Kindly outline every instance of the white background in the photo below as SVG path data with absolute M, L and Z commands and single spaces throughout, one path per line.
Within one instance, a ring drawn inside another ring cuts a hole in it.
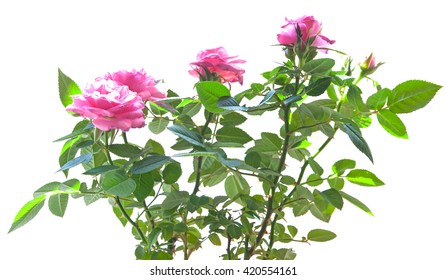
M 148 270 L 154 263 L 134 261 L 133 251 L 135 243 L 127 228 L 122 228 L 105 200 L 87 207 L 79 200 L 71 201 L 64 219 L 53 216 L 45 207 L 31 223 L 11 234 L 6 234 L 16 213 L 32 196 L 33 191 L 47 182 L 64 179 L 57 173 L 60 144 L 51 141 L 68 133 L 77 120 L 67 115 L 59 102 L 57 84 L 57 70 L 58 66 L 82 86 L 108 71 L 143 67 L 156 78 L 165 80 L 165 88 L 170 88 L 184 96 L 192 96 L 194 79 L 188 75 L 189 64 L 200 50 L 220 46 L 248 61 L 246 67 L 245 85 L 262 80 L 259 74 L 273 67 L 282 60 L 281 48 L 272 46 L 285 17 L 296 18 L 306 14 L 313 15 L 324 24 L 323 34 L 336 41 L 335 47 L 350 54 L 359 62 L 373 50 L 379 60 L 387 63 L 373 76 L 390 89 L 400 82 L 410 79 L 424 79 L 441 85 L 445 85 L 444 32 L 446 23 L 440 1 L 284 1 L 188 1 L 3 1 L 0 5 L 0 117 L 2 128 L 0 139 L 1 175 L 0 190 L 0 279 L 106 279 L 130 278 L 149 279 Z M 379 188 L 349 187 L 350 193 L 364 201 L 375 212 L 373 218 L 347 204 L 341 213 L 337 211 L 328 225 L 312 219 L 300 219 L 296 225 L 303 236 L 310 228 L 321 227 L 333 230 L 339 237 L 328 243 L 299 244 L 295 247 L 298 255 L 296 261 L 286 263 L 296 267 L 300 279 L 445 279 L 444 264 L 446 245 L 444 202 L 446 195 L 444 177 L 445 157 L 443 107 L 446 103 L 443 88 L 427 108 L 401 117 L 406 123 L 410 140 L 398 140 L 375 125 L 364 133 L 376 160 L 373 167 L 343 137 L 324 153 L 335 158 L 348 156 L 358 159 L 358 165 L 372 169 L 387 185 Z M 218 252 L 196 254 L 194 263 L 222 266 L 216 256 L 223 253 L 223 248 L 217 248 Z

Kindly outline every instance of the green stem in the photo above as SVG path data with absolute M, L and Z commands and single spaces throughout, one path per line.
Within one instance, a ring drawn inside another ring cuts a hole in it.
M 147 244 L 147 241 L 142 231 L 136 222 L 135 223 L 127 213 L 124 208 L 120 200 L 119 196 L 116 196 L 115 199 L 116 203 L 126 219 L 133 227 L 137 230 L 138 234 L 143 242 L 143 243 Z
M 123 140 L 125 144 L 128 144 L 127 135 L 126 137 L 126 132 L 122 132 L 122 134 Z
M 137 223 L 133 221 L 129 215 L 128 215 L 123 206 L 119 197 L 120 196 L 115 196 L 115 201 L 122 213 L 126 219 L 137 231 L 143 243 L 147 244 L 147 242 L 145 237 L 143 233 Z M 107 158 L 111 166 L 112 165 L 113 167 L 113 161 L 110 154 L 109 149 L 109 143 L 108 139 L 109 137 L 108 131 L 106 131 L 105 134 L 105 147 Z
M 109 148 L 109 144 L 108 139 L 109 139 L 109 135 L 108 131 L 105 131 L 105 149 L 107 158 L 109 162 L 109 164 L 113 166 L 113 161 L 110 154 Z
M 248 233 L 245 237 L 244 244 L 245 249 L 244 252 L 244 260 L 249 260 L 250 257 L 249 244 L 250 235 Z
M 271 253 L 272 248 L 274 243 L 274 237 L 275 225 L 278 219 L 278 214 L 276 213 L 271 224 L 270 232 L 271 230 L 270 237 L 270 241 L 268 246 L 267 257 L 268 255 L 268 258 Z
M 187 230 L 184 234 L 183 243 L 183 256 L 184 260 L 188 260 L 191 253 L 192 252 L 188 252 L 188 237 Z M 184 218 L 183 216 L 183 224 L 184 222 L 187 226 L 187 211 Z
M 256 238 L 255 244 L 251 248 L 248 255 L 252 256 L 256 247 L 259 245 L 262 239 L 266 232 L 266 229 L 273 213 L 273 204 L 275 192 L 281 175 L 278 175 L 274 179 L 273 183 L 271 186 L 271 194 L 268 200 L 267 211 L 259 232 Z M 283 143 L 281 155 L 277 172 L 281 174 L 283 167 L 284 167 L 288 151 L 289 140 L 291 135 L 289 129 L 289 119 L 290 107 L 286 106 L 284 110 L 285 139 Z M 274 234 L 274 232 L 270 232 L 270 239 Z
M 279 206 L 279 210 L 281 210 L 291 197 L 297 186 L 301 185 L 304 174 L 309 163 L 309 159 L 307 159 L 302 166 L 301 169 L 298 179 L 294 186 L 294 187 L 288 194 L 282 202 L 280 208 Z M 328 137 L 313 156 L 311 156 L 312 159 L 316 158 L 325 148 L 334 138 L 335 135 L 339 128 L 337 125 L 334 129 L 334 132 L 332 136 Z M 342 97 L 336 107 L 336 111 L 340 113 L 342 105 L 343 102 Z M 362 79 L 358 77 L 354 83 L 355 85 Z
M 201 182 L 201 173 L 203 158 L 202 156 L 198 156 L 197 159 L 197 167 L 195 185 L 192 194 L 195 195 L 198 193 L 200 184 Z M 209 112 L 207 113 L 209 113 L 204 126 L 203 127 L 201 133 L 201 135 L 204 139 L 205 133 L 213 117 L 213 113 Z

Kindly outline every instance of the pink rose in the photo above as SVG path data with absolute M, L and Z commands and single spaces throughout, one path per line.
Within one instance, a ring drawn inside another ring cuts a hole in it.
M 282 26 L 283 29 L 281 33 L 277 34 L 277 39 L 280 44 L 285 45 L 295 45 L 297 42 L 297 30 L 301 29 L 300 30 L 301 34 L 301 39 L 302 47 L 304 47 L 308 40 L 314 40 L 310 45 L 317 48 L 322 52 L 327 53 L 327 50 L 323 49 L 328 47 L 335 42 L 335 40 L 331 40 L 324 36 L 320 34 L 322 28 L 322 24 L 315 20 L 313 16 L 304 16 L 294 20 L 290 20 L 286 18 L 287 24 Z
M 145 106 L 141 98 L 134 92 L 130 91 L 128 87 L 120 85 L 113 81 L 104 79 L 98 78 L 94 84 L 88 85 L 81 95 L 73 96 L 73 103 L 66 108 L 67 111 L 75 113 L 92 120 L 93 124 L 99 129 L 105 131 L 113 129 L 119 129 L 123 131 L 127 131 L 131 128 L 139 128 L 145 126 L 145 116 L 143 110 Z
M 156 101 L 160 99 L 166 98 L 166 94 L 159 91 L 156 87 L 156 83 L 155 79 L 148 75 L 146 73 L 143 69 L 139 70 L 141 71 L 133 70 L 131 72 L 124 70 L 112 73 L 105 74 L 105 79 L 115 81 L 117 84 L 126 86 L 132 91 L 136 93 L 140 96 L 143 101 Z
M 226 51 L 223 47 L 219 47 L 214 49 L 208 49 L 200 52 L 197 56 L 197 61 L 189 64 L 195 69 L 188 71 L 192 76 L 200 78 L 200 80 L 206 80 L 204 81 L 215 80 L 222 82 L 220 83 L 229 82 L 238 82 L 243 85 L 243 75 L 245 70 L 241 69 L 238 64 L 245 63 L 246 61 L 239 59 L 233 59 L 238 56 L 228 56 Z

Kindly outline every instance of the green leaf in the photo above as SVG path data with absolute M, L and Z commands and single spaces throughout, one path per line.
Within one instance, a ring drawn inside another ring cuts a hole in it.
M 373 157 L 371 153 L 371 151 L 367 143 L 358 130 L 352 125 L 347 123 L 342 126 L 341 127 L 343 131 L 347 134 L 354 145 L 363 153 L 367 156 L 372 163 L 373 163 Z
M 310 212 L 317 218 L 323 221 L 328 223 L 330 220 L 332 215 L 336 208 L 325 199 L 318 190 L 314 190 L 313 193 L 314 198 L 313 199 L 313 203 L 310 208 Z
M 176 232 L 181 233 L 183 232 L 187 232 L 188 230 L 188 228 L 186 224 L 182 222 L 175 224 L 173 229 L 175 233 Z
M 261 93 L 265 88 L 265 86 L 259 83 L 252 83 L 251 85 L 251 89 L 256 93 Z
M 162 173 L 164 181 L 167 184 L 172 184 L 176 182 L 180 177 L 182 173 L 181 163 L 175 162 L 167 165 L 166 166 L 163 171 Z
M 78 136 L 77 138 L 73 139 L 67 141 L 62 148 L 61 153 L 59 157 L 59 166 L 61 167 L 63 166 L 75 158 L 79 150 L 77 145 L 80 140 Z M 65 170 L 63 171 L 66 177 L 68 177 L 69 170 Z
M 203 140 L 201 135 L 182 126 L 178 125 L 173 125 L 169 127 L 168 128 L 166 128 L 179 137 L 185 140 L 191 144 L 205 148 L 206 147 L 203 143 Z
M 105 191 L 111 194 L 118 196 L 127 196 L 133 193 L 136 187 L 135 181 L 129 177 L 127 173 L 124 170 L 120 169 L 118 170 L 113 170 L 108 172 L 103 175 L 102 186 Z
M 58 70 L 58 76 L 59 96 L 61 101 L 64 107 L 66 107 L 71 104 L 73 103 L 72 96 L 74 95 L 78 95 L 82 93 L 79 87 L 71 78 L 66 75 L 59 69 Z
M 174 209 L 175 208 L 182 204 L 186 203 L 189 199 L 189 193 L 186 191 L 171 191 L 173 192 L 168 193 L 165 200 L 162 202 L 161 207 L 166 210 Z
M 33 197 L 36 198 L 40 196 L 45 195 L 46 193 L 55 191 L 60 189 L 59 188 L 63 184 L 59 182 L 50 182 L 41 187 L 34 192 Z
M 319 175 L 319 176 L 323 174 L 324 170 L 323 169 L 313 158 L 314 157 L 310 157 L 309 159 L 308 157 L 308 162 L 311 168 L 315 173 Z
M 366 205 L 356 198 L 344 192 L 340 191 L 341 196 L 348 201 L 362 210 L 372 216 L 374 216 L 372 212 Z
M 138 174 L 134 174 L 130 177 L 136 182 L 136 187 L 133 193 L 137 201 L 141 202 L 145 199 L 152 193 L 154 185 L 154 181 L 151 172 L 146 172 L 148 173 Z
M 272 152 L 274 153 L 280 150 L 282 145 L 283 140 L 276 134 L 267 132 L 262 132 L 261 135 L 261 139 L 259 140 L 255 140 L 255 144 L 251 149 L 250 147 L 249 152 Z
M 361 90 L 358 86 L 354 85 L 351 85 L 348 90 L 347 93 L 347 98 L 348 102 L 354 106 L 354 108 L 362 112 L 367 111 L 363 100 L 361 94 L 362 94 Z
M 119 167 L 118 166 L 108 165 L 103 165 L 105 166 L 100 166 L 90 169 L 83 173 L 83 174 L 88 175 L 99 175 L 107 172 L 112 170 L 119 169 Z
M 308 176 L 307 181 L 306 183 L 310 186 L 314 186 L 312 187 L 318 186 L 323 183 L 323 179 L 320 176 L 320 175 L 313 173 Z
M 151 155 L 139 161 L 133 163 L 133 165 L 130 171 L 133 174 L 140 174 L 148 172 L 159 168 L 169 161 L 171 161 L 171 158 L 167 156 L 159 155 Z
M 214 233 L 213 233 L 208 236 L 210 237 L 208 237 L 211 243 L 216 246 L 221 246 L 221 244 L 222 244 L 218 234 Z
M 408 136 L 406 128 L 404 124 L 398 116 L 393 112 L 389 110 L 385 109 L 384 110 L 380 110 L 377 115 L 377 117 L 378 121 L 383 128 L 390 134 L 399 138 L 408 139 Z
M 186 105 L 183 110 L 182 115 L 190 117 L 190 118 L 198 114 L 202 107 L 202 105 L 198 100 L 196 101 L 195 101 Z
M 295 94 L 293 95 L 292 95 L 283 100 L 283 104 L 286 105 L 297 102 L 298 101 L 302 100 L 302 96 L 300 95 Z
M 246 132 L 239 128 L 235 127 L 230 127 L 226 126 L 221 128 L 216 132 L 216 137 L 217 141 L 224 142 L 234 143 L 238 143 L 243 145 L 251 141 L 253 139 Z
M 229 96 L 224 96 L 220 98 L 219 98 L 217 102 L 217 107 L 223 109 L 230 111 L 246 111 L 249 109 L 245 106 L 240 106 L 239 104 L 233 97 Z
M 279 260 L 293 260 L 295 259 L 297 255 L 292 249 L 282 248 L 280 249 L 273 249 L 273 255 Z
M 321 73 L 323 73 L 328 71 L 332 69 L 335 64 L 335 60 L 328 58 L 323 58 L 319 59 L 315 59 L 311 60 L 304 65 L 303 68 L 304 71 L 310 74 Z
M 236 112 L 231 112 L 231 113 L 223 115 L 220 118 L 220 124 L 224 126 L 236 126 L 241 124 L 245 122 L 247 119 L 246 117 Z
M 88 132 L 94 128 L 94 126 L 91 122 L 87 120 L 83 120 L 77 124 L 73 132 L 69 134 L 59 138 L 53 141 L 53 142 L 57 142 L 65 140 L 74 138 L 87 132 Z M 78 127 L 82 127 L 83 128 L 75 129 Z
M 207 157 L 216 157 L 216 153 L 215 152 L 203 151 L 193 151 L 195 152 L 184 153 L 180 153 L 172 155 L 172 157 L 194 157 L 198 156 Z
M 384 182 L 383 182 L 373 173 L 367 170 L 361 169 L 355 169 L 351 171 L 346 175 L 346 179 L 352 183 L 357 184 L 363 186 L 380 186 L 384 185 Z
M 150 139 L 146 142 L 145 147 L 145 149 L 150 150 L 152 153 L 161 155 L 165 155 L 165 152 L 163 146 L 158 142 L 152 139 Z
M 311 230 L 307 235 L 307 239 L 311 241 L 320 242 L 324 242 L 329 241 L 335 238 L 336 238 L 336 234 L 328 230 L 318 229 L 313 229 L 315 230 Z
M 113 145 L 109 145 L 109 151 L 114 154 L 120 157 L 130 158 L 133 157 L 140 155 L 142 151 L 141 150 L 141 149 L 133 145 L 127 144 L 111 144 Z
M 86 164 L 90 162 L 93 157 L 93 154 L 89 153 L 88 154 L 84 154 L 77 157 L 71 160 L 62 166 L 57 172 L 67 170 L 76 166 L 80 164 L 85 163 Z
M 152 229 L 152 230 L 149 234 L 147 240 L 147 249 L 148 247 L 150 251 L 152 247 L 157 241 L 159 236 L 162 232 L 162 229 L 157 227 L 156 227 Z
M 343 178 L 337 177 L 333 177 L 335 178 L 330 178 L 326 181 L 328 182 L 330 187 L 334 189 L 339 191 L 340 190 L 344 187 L 345 182 Z
M 224 184 L 226 194 L 230 199 L 235 200 L 236 200 L 237 203 L 242 204 L 241 200 L 239 198 L 242 194 L 249 195 L 250 191 L 250 187 L 248 183 L 245 178 L 241 176 L 237 173 L 236 173 L 227 177 Z
M 335 175 L 341 176 L 346 170 L 355 168 L 356 167 L 356 163 L 354 160 L 348 159 L 342 159 L 333 164 L 332 169 Z
M 331 85 L 327 88 L 327 94 L 331 100 L 335 101 L 336 102 L 340 99 L 338 98 L 336 90 L 333 84 L 329 84 Z
M 287 228 L 289 232 L 292 237 L 296 236 L 297 232 L 298 234 L 298 230 L 295 226 L 291 225 L 288 225 Z
M 230 91 L 225 86 L 218 82 L 208 81 L 203 81 L 205 82 L 200 82 L 195 85 L 198 95 L 199 99 L 207 111 L 214 113 L 220 113 L 225 111 L 224 109 L 217 107 L 217 103 L 220 98 L 226 96 L 230 96 Z
M 261 164 L 261 157 L 259 153 L 255 152 L 250 152 L 248 153 L 247 153 L 244 160 L 245 160 L 245 163 L 255 168 L 259 168 Z
M 394 88 L 389 96 L 387 104 L 391 112 L 398 113 L 409 113 L 424 107 L 430 102 L 435 95 L 437 91 L 442 87 L 440 86 L 429 82 L 418 80 L 409 80 L 398 85 Z
M 237 239 L 241 237 L 242 235 L 242 231 L 240 227 L 234 224 L 230 224 L 227 228 L 227 232 L 230 237 L 234 239 Z
M 55 215 L 61 217 L 63 217 L 65 213 L 67 206 L 69 197 L 68 194 L 55 194 L 50 197 L 48 201 L 48 206 L 51 212 Z
M 43 206 L 44 205 L 45 197 L 44 195 L 40 196 L 39 196 L 28 202 L 21 208 L 15 217 L 11 226 L 8 233 L 9 233 L 24 225 L 34 218 L 38 213 Z
M 270 90 L 265 96 L 261 102 L 260 102 L 258 106 L 260 106 L 264 104 L 270 100 L 274 95 L 275 94 L 275 90 Z
M 320 193 L 327 201 L 335 207 L 341 210 L 342 210 L 343 204 L 343 199 L 339 192 L 337 190 L 333 189 L 329 189 Z
M 81 162 L 82 165 L 85 170 L 87 170 L 91 169 L 95 167 L 102 166 L 103 164 L 107 162 L 107 158 L 106 153 L 102 150 L 101 149 L 102 147 L 98 144 L 93 145 L 95 146 L 90 146 L 82 148 L 80 152 L 81 155 L 87 155 L 91 154 L 92 156 L 91 160 Z M 100 152 L 95 152 L 95 151 L 99 151 Z
M 368 107 L 374 110 L 380 110 L 383 108 L 387 101 L 388 97 L 391 93 L 391 90 L 387 88 L 384 88 L 373 94 L 367 99 L 366 104 Z
M 159 117 L 161 118 L 156 118 L 151 121 L 148 126 L 150 131 L 154 133 L 154 134 L 158 134 L 164 131 L 168 125 L 169 124 L 169 120 L 166 118 L 165 118 Z
M 311 84 L 306 87 L 305 86 L 304 93 L 307 94 L 309 96 L 318 96 L 322 94 L 327 90 L 331 83 L 332 79 L 331 77 L 325 77 L 320 79 L 319 79 L 314 82 L 310 83 Z

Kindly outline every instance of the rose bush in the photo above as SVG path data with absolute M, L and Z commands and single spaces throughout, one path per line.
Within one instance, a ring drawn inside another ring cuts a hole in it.
M 378 187 L 385 183 L 371 171 L 358 167 L 351 153 L 342 155 L 338 161 L 322 160 L 328 145 L 340 140 L 343 152 L 347 143 L 338 135 L 343 132 L 352 144 L 373 163 L 372 151 L 361 131 L 371 126 L 373 118 L 390 135 L 403 139 L 408 138 L 407 129 L 400 115 L 410 113 L 426 106 L 442 86 L 419 80 L 407 80 L 390 89 L 375 81 L 363 90 L 359 87 L 381 64 L 371 55 L 358 67 L 352 67 L 353 60 L 339 51 L 333 53 L 344 56 L 345 62 L 339 66 L 333 58 L 317 58 L 318 51 L 324 52 L 334 42 L 321 34 L 321 24 L 309 15 L 288 22 L 277 37 L 285 55 L 285 62 L 263 73 L 261 82 L 253 83 L 245 90 L 235 93 L 229 84 L 236 82 L 243 84 L 244 70 L 239 66 L 246 61 L 228 55 L 223 47 L 205 50 L 199 53 L 189 73 L 200 80 L 193 86 L 198 94 L 194 96 L 181 96 L 170 89 L 165 95 L 156 89 L 154 80 L 143 71 L 118 71 L 98 79 L 81 93 L 76 83 L 59 69 L 59 91 L 62 103 L 68 110 L 85 118 L 76 124 L 72 132 L 55 141 L 64 141 L 59 159 L 60 170 L 68 177 L 70 168 L 83 167 L 85 177 L 67 179 L 62 182 L 51 182 L 39 188 L 14 218 L 10 231 L 16 230 L 34 218 L 47 200 L 51 212 L 57 216 L 64 216 L 69 198 L 83 198 L 87 206 L 100 199 L 108 199 L 114 213 L 123 226 L 130 225 L 132 234 L 137 241 L 135 257 L 146 260 L 182 258 L 189 259 L 194 252 L 212 244 L 222 248 L 218 255 L 223 259 L 295 259 L 295 244 L 330 241 L 337 235 L 329 230 L 316 228 L 303 233 L 296 219 L 306 214 L 328 223 L 335 212 L 343 209 L 344 203 L 351 203 L 366 213 L 373 214 L 365 203 L 350 194 L 351 189 L 359 186 Z M 141 143 L 128 142 L 125 131 L 143 127 L 148 120 L 148 137 Z M 174 144 L 167 148 L 168 137 L 175 139 Z M 258 126 L 246 124 L 250 117 Z M 155 140 L 158 134 L 162 141 Z
M 239 64 L 245 63 L 245 61 L 240 59 L 233 59 L 238 56 L 228 56 L 226 49 L 222 47 L 211 49 L 207 49 L 200 52 L 197 56 L 197 61 L 189 64 L 194 68 L 188 72 L 193 76 L 199 78 L 203 81 L 219 81 L 223 83 L 228 82 L 239 82 L 242 86 L 243 82 L 243 76 L 244 70 L 240 68 Z

